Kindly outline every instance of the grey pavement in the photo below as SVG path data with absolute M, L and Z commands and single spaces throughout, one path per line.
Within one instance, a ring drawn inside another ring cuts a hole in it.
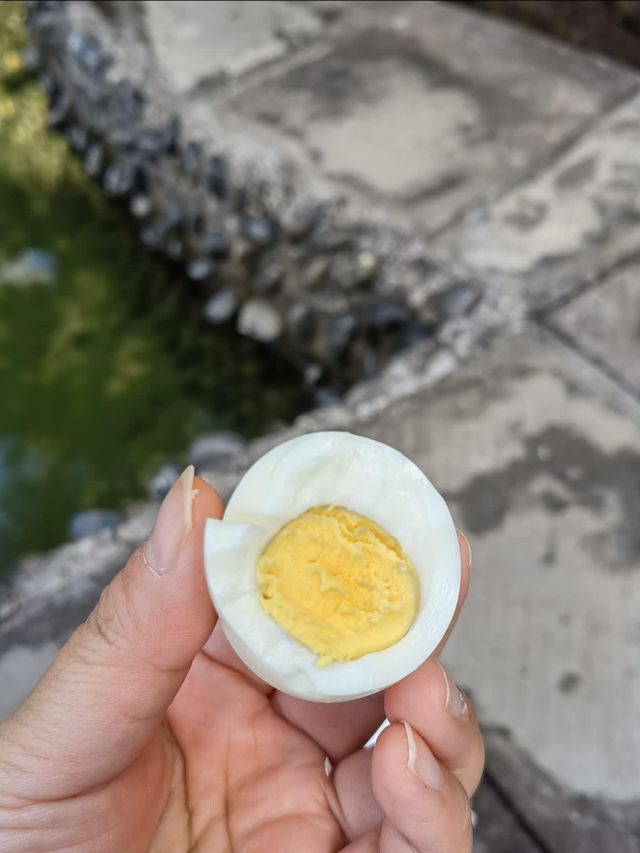
M 265 134 L 271 146 L 301 160 L 323 182 L 366 204 L 379 224 L 392 215 L 415 241 L 426 241 L 444 270 L 472 280 L 483 294 L 482 313 L 455 321 L 435 343 L 397 357 L 381 377 L 353 390 L 343 403 L 304 416 L 288 431 L 257 441 L 231 471 L 208 473 L 225 494 L 249 460 L 293 431 L 343 427 L 386 441 L 411 456 L 446 495 L 459 526 L 468 533 L 474 553 L 472 588 L 462 619 L 446 651 L 446 664 L 471 695 L 489 735 L 488 785 L 480 790 L 477 853 L 640 851 L 640 731 L 640 286 L 640 78 L 634 72 L 443 2 L 182 3 L 150 1 L 139 5 L 141 26 L 166 83 L 198 121 L 215 107 L 228 124 Z M 0 713 L 14 705 L 150 523 L 150 510 L 119 531 L 29 561 L 0 610 L 0 668 L 4 691 Z
M 371 421 L 356 425 L 357 431 L 390 443 L 417 461 L 447 498 L 458 526 L 468 534 L 473 548 L 473 591 L 444 657 L 458 681 L 470 688 L 485 723 L 508 728 L 543 768 L 573 791 L 623 800 L 639 796 L 640 728 L 631 724 L 628 709 L 640 706 L 640 582 L 640 537 L 636 531 L 640 508 L 640 409 L 623 406 L 613 387 L 548 335 L 531 335 L 501 340 L 436 387 L 409 398 Z
M 206 3 L 189 1 L 185 4 L 176 2 L 154 2 L 146 5 L 146 20 L 149 34 L 161 68 L 178 92 L 185 92 L 205 79 L 216 79 L 223 75 L 237 75 L 265 62 L 284 57 L 292 40 L 301 42 L 318 33 L 322 23 L 319 16 L 301 4 L 296 6 L 283 2 L 261 2 L 254 0 L 240 3 L 227 1 Z
M 557 331 L 564 334 L 569 342 L 611 375 L 634 395 L 640 394 L 640 265 L 636 258 L 617 266 L 593 286 L 589 287 L 550 315 L 549 322 Z
M 233 103 L 240 112 L 273 125 L 300 142 L 311 158 L 331 177 L 372 194 L 386 204 L 401 203 L 429 233 L 440 228 L 465 209 L 504 190 L 524 170 L 536 165 L 634 85 L 634 75 L 617 69 L 614 74 L 556 44 L 456 8 L 437 3 L 365 4 L 357 28 L 342 34 L 322 57 L 296 63 L 291 69 L 241 93 Z
M 556 160 L 519 183 L 492 204 L 481 206 L 469 213 L 459 227 L 443 239 L 444 254 L 474 274 L 519 290 L 533 306 L 543 306 L 562 296 L 570 295 L 577 285 L 597 280 L 608 268 L 636 251 L 640 234 L 640 96 L 636 96 L 605 115 L 587 133 L 581 136 Z
M 12 645 L 0 656 L 0 682 L 2 689 L 0 696 L 0 719 L 4 719 L 27 697 L 33 686 L 42 676 L 59 650 L 59 642 L 51 640 L 39 644 L 29 643 Z

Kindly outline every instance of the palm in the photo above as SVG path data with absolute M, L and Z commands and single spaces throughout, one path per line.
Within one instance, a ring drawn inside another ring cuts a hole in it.
M 204 590 L 201 537 L 206 517 L 220 517 L 221 501 L 203 481 L 196 479 L 193 494 L 186 472 L 165 501 L 147 546 L 138 550 L 105 591 L 95 610 L 62 650 L 22 708 L 0 726 L 0 848 L 21 853 L 48 853 L 52 850 L 74 850 L 80 853 L 158 853 L 301 850 L 305 853 L 395 851 L 414 849 L 470 850 L 468 794 L 475 790 L 482 768 L 482 741 L 473 716 L 461 708 L 456 715 L 448 709 L 450 686 L 437 661 L 430 661 L 382 694 L 342 704 L 313 704 L 274 691 L 248 671 L 230 649 Z M 191 500 L 192 533 L 182 541 L 171 572 L 154 570 L 169 564 L 151 547 L 161 532 L 176 533 L 175 519 L 184 511 L 184 494 Z M 393 722 L 373 751 L 360 749 L 386 715 Z M 469 546 L 463 554 L 463 573 L 458 611 L 467 593 Z M 433 753 L 422 738 L 433 733 Z M 329 777 L 325 769 L 327 757 L 334 766 Z
M 146 850 L 152 838 L 151 850 L 159 853 L 198 850 L 209 851 L 298 849 L 308 851 L 335 851 L 348 842 L 343 807 L 324 768 L 328 753 L 336 761 L 361 745 L 383 716 L 380 696 L 357 703 L 360 713 L 354 714 L 353 704 L 338 706 L 317 706 L 275 693 L 244 670 L 217 629 L 208 651 L 197 656 L 188 676 L 168 712 L 165 727 L 151 741 L 136 761 L 102 795 L 128 804 L 118 828 L 117 849 L 125 850 L 133 837 L 139 839 L 133 850 Z M 361 791 L 351 791 L 356 801 L 369 792 L 368 770 L 362 765 Z M 296 717 L 300 728 L 285 717 Z M 141 784 L 142 779 L 152 780 L 152 786 Z M 357 779 L 350 780 L 354 789 L 359 787 Z M 317 733 L 318 740 L 301 729 Z

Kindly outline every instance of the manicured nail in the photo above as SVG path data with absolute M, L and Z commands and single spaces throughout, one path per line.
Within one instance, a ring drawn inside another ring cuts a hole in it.
M 455 717 L 461 717 L 470 711 L 466 698 L 446 671 L 438 659 L 435 659 L 442 673 L 445 682 L 446 690 L 444 707 Z
M 171 570 L 177 561 L 180 550 L 192 528 L 192 504 L 195 493 L 193 489 L 194 467 L 189 465 L 174 484 L 161 505 L 152 533 L 145 547 L 145 556 L 150 567 L 157 575 L 165 575 Z
M 468 558 L 468 567 L 470 570 L 472 563 L 472 553 L 470 544 L 467 538 L 463 532 L 457 529 L 457 533 L 459 537 L 463 540 L 464 544 L 466 547 Z
M 408 751 L 407 765 L 408 769 L 429 788 L 435 790 L 442 790 L 444 783 L 443 775 L 437 760 L 421 738 L 416 738 L 412 728 L 407 722 L 403 721 Z

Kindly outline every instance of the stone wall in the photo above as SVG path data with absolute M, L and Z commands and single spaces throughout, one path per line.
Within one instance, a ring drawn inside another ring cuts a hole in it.
M 317 172 L 311 158 L 259 121 L 277 109 L 282 96 L 276 85 L 264 92 L 257 86 L 248 88 L 246 106 L 232 107 L 229 99 L 257 67 L 294 56 L 334 35 L 349 13 L 345 7 L 312 7 L 282 4 L 194 3 L 187 10 L 169 3 L 29 3 L 30 64 L 50 97 L 49 124 L 66 135 L 92 177 L 101 182 L 106 195 L 126 206 L 147 249 L 163 253 L 185 271 L 184 285 L 201 293 L 204 315 L 212 325 L 233 321 L 241 332 L 273 346 L 274 352 L 294 363 L 307 385 L 341 392 L 354 383 L 375 375 L 394 353 L 419 341 L 434 341 L 448 319 L 470 313 L 481 303 L 481 291 L 470 279 L 459 280 L 432 261 L 427 242 L 379 205 L 376 211 Z M 356 125 L 353 139 L 327 141 L 341 165 L 358 164 L 376 172 L 379 188 L 411 195 L 426 193 L 437 175 L 415 176 L 415 159 L 406 160 L 406 146 L 390 150 L 388 163 L 371 147 L 380 128 Z M 300 105 L 288 104 L 287 117 L 294 135 L 313 127 L 315 113 L 339 108 L 339 100 L 309 109 L 314 94 L 302 92 Z M 389 63 L 402 44 L 376 45 L 361 50 L 363 69 L 354 67 L 353 85 L 366 86 L 367 67 L 381 55 Z M 349 64 L 340 58 L 338 70 L 327 70 L 338 78 Z M 318 126 L 312 133 L 319 145 L 327 133 Z M 410 102 L 400 108 L 410 115 Z M 435 209 L 429 216 L 442 222 Z

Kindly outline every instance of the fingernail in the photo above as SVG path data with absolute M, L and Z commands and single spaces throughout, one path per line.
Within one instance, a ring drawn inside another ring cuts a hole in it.
M 455 717 L 461 717 L 469 711 L 469 707 L 466 699 L 464 695 L 460 690 L 444 668 L 438 659 L 435 659 L 442 673 L 446 687 L 446 693 L 444 707 Z
M 407 722 L 403 721 L 405 732 L 408 753 L 407 768 L 429 788 L 435 790 L 442 790 L 444 783 L 443 775 L 437 760 L 421 738 L 416 738 L 412 728 Z
M 192 514 L 194 467 L 189 465 L 174 484 L 161 505 L 152 533 L 145 547 L 145 556 L 150 567 L 157 575 L 165 575 L 171 570 L 177 561 L 180 550 L 192 528 Z
M 472 552 L 470 544 L 467 538 L 463 532 L 457 529 L 458 536 L 462 539 L 466 547 L 468 558 L 468 567 L 470 570 L 472 563 Z

